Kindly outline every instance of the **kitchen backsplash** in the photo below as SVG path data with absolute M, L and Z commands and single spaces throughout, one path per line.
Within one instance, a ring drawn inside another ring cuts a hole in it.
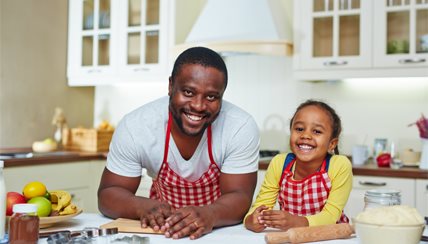
M 343 129 L 342 136 L 339 144 L 341 153 L 351 154 L 353 144 L 363 144 L 373 147 L 374 138 L 387 138 L 389 142 L 394 142 L 399 151 L 405 148 L 412 148 L 418 152 L 421 145 L 416 127 L 407 127 L 410 123 L 416 121 L 422 113 L 428 116 L 428 77 L 420 80 L 411 80 L 404 78 L 399 80 L 391 79 L 367 79 L 348 81 L 333 81 L 318 83 L 309 83 L 294 80 L 292 76 L 292 58 L 283 57 L 249 56 L 234 56 L 226 58 L 229 72 L 229 82 L 224 98 L 238 105 L 253 115 L 261 131 L 261 149 L 265 149 L 285 151 L 288 147 L 289 121 L 298 105 L 309 98 L 320 99 L 327 102 L 334 107 L 342 119 Z M 143 104 L 161 96 L 167 95 L 168 81 L 161 81 L 157 83 L 148 83 L 118 86 L 104 86 L 96 87 L 94 117 L 94 125 L 98 124 L 103 119 L 107 119 L 116 124 L 127 113 Z

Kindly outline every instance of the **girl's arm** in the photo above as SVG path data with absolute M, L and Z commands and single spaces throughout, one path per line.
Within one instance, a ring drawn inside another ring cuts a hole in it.
M 330 178 L 332 186 L 330 192 L 329 196 L 325 205 L 320 213 L 310 216 L 306 216 L 310 226 L 315 226 L 319 225 L 332 224 L 336 223 L 340 217 L 343 210 L 347 202 L 349 196 L 352 189 L 352 166 L 350 160 L 345 156 L 340 155 L 336 155 L 331 158 L 328 174 Z
M 282 173 L 282 169 L 286 154 L 279 154 L 272 159 L 268 167 L 266 174 L 259 192 L 255 201 L 246 215 L 244 219 L 244 223 L 248 216 L 249 216 L 259 207 L 263 205 L 271 209 L 273 208 L 276 202 L 279 191 L 279 181 Z

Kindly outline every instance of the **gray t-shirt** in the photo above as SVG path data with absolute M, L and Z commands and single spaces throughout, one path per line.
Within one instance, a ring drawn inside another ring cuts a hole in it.
M 107 168 L 112 172 L 121 176 L 136 177 L 141 175 L 143 168 L 147 169 L 148 175 L 153 178 L 157 176 L 163 160 L 168 116 L 169 97 L 163 97 L 140 107 L 125 116 L 118 125 L 113 136 L 107 160 Z M 249 114 L 233 104 L 223 100 L 221 111 L 212 125 L 212 147 L 213 157 L 222 172 L 230 174 L 240 174 L 254 172 L 258 170 L 259 150 L 260 139 L 258 127 L 254 120 Z M 210 163 L 207 144 L 207 129 L 204 134 L 193 156 L 188 160 L 183 159 L 171 135 L 170 139 L 168 157 L 169 167 L 182 177 L 190 181 L 197 180 L 208 168 Z

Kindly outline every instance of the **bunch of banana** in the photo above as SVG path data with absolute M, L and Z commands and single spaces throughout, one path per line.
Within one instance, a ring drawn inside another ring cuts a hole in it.
M 77 212 L 77 206 L 72 203 L 71 200 L 71 195 L 69 192 L 62 190 L 53 190 L 55 191 L 50 191 L 52 207 L 53 213 L 54 211 L 56 212 L 60 215 L 67 215 L 72 214 Z

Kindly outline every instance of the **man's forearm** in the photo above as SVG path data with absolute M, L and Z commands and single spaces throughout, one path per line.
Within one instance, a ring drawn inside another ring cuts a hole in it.
M 117 218 L 121 217 L 123 218 L 138 219 L 140 215 L 148 209 L 155 205 L 158 202 L 147 198 L 136 196 L 131 192 L 127 190 L 120 187 L 109 187 L 104 189 L 100 190 L 98 197 L 98 204 L 100 212 L 105 215 L 112 218 Z

